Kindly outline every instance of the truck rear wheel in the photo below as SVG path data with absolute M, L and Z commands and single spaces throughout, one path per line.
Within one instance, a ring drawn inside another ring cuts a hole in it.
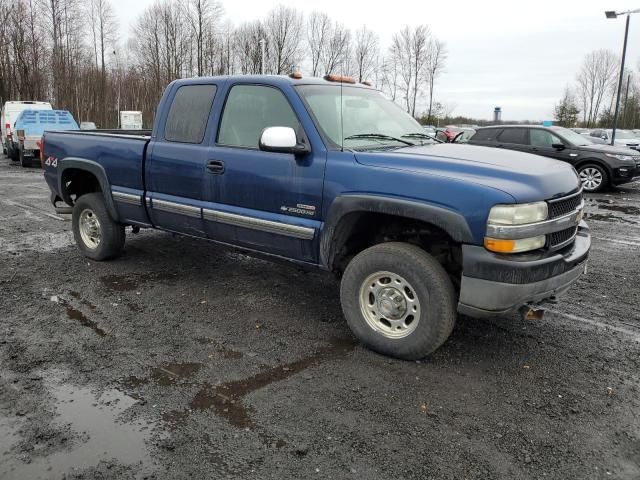
M 341 300 L 343 311 L 349 326 L 358 339 L 369 348 L 383 354 L 403 359 L 413 360 L 425 357 L 442 345 L 452 332 L 456 317 L 456 297 L 452 283 L 443 267 L 428 253 L 416 246 L 410 244 L 393 242 L 376 245 L 360 253 L 348 265 L 341 281 Z
M 75 203 L 72 215 L 72 226 L 75 240 L 78 246 L 85 256 L 94 260 L 100 261 L 112 258 L 120 254 L 123 248 L 125 240 L 125 227 L 111 219 L 106 208 L 103 197 L 101 193 L 91 193 L 81 196 Z
M 20 163 L 23 168 L 26 168 L 31 166 L 31 162 L 27 160 L 22 149 L 20 149 L 19 152 L 19 159 Z

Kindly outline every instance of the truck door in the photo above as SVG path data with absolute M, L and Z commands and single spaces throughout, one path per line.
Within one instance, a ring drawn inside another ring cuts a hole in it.
M 209 141 L 206 133 L 212 130 L 211 110 L 217 87 L 213 84 L 186 84 L 176 89 L 172 98 L 170 93 L 166 100 L 171 103 L 166 117 L 158 119 L 160 127 L 158 137 L 150 144 L 146 164 L 146 202 L 153 225 L 163 229 L 196 236 L 206 236 L 202 218 L 203 194 L 206 168 L 209 157 Z
M 238 83 L 229 88 L 219 124 L 217 136 L 212 146 L 207 167 L 211 184 L 208 195 L 209 204 L 203 211 L 205 228 L 211 238 L 256 250 L 308 262 L 317 262 L 321 206 L 326 150 L 318 148 L 302 155 L 261 151 L 259 147 L 259 140 L 264 128 L 276 126 L 293 127 L 298 133 L 299 138 L 308 138 L 300 118 L 304 117 L 310 130 L 310 120 L 298 98 L 291 98 L 298 109 L 298 114 L 283 92 L 275 86 Z

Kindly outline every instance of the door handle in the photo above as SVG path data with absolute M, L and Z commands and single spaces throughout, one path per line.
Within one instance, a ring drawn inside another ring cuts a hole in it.
M 207 165 L 207 169 L 212 173 L 216 174 L 220 174 L 224 173 L 225 169 L 224 163 L 223 161 L 213 160 L 209 160 Z

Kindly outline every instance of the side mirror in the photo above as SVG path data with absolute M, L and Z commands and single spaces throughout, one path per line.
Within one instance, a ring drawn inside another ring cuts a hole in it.
M 560 143 L 554 143 L 553 145 L 552 143 L 552 148 L 553 148 L 560 151 L 561 150 L 563 150 L 567 147 L 564 144 Z
M 290 127 L 283 127 L 277 126 L 275 127 L 269 127 L 263 130 L 259 143 L 260 150 L 271 152 L 290 153 L 297 155 L 308 153 L 311 149 L 303 142 L 299 142 L 295 130 Z

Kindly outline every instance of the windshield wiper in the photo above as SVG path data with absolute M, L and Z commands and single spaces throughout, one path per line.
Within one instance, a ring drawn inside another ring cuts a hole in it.
M 351 135 L 344 138 L 344 140 L 355 139 L 370 139 L 391 140 L 396 141 L 404 144 L 410 146 L 415 146 L 415 143 L 404 140 L 400 138 L 387 135 L 383 134 L 373 133 L 369 133 L 365 134 L 361 134 Z
M 420 132 L 415 132 L 417 133 L 409 133 L 401 136 L 404 138 L 404 137 L 411 138 L 427 138 L 433 140 L 440 143 L 445 143 L 441 140 L 440 140 L 434 136 Z

